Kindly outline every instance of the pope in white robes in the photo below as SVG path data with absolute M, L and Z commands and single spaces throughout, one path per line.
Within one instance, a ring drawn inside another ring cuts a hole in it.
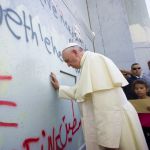
M 85 52 L 77 43 L 69 43 L 69 45 L 62 50 L 62 55 L 65 62 L 70 66 L 74 68 L 81 69 L 81 72 L 79 80 L 75 86 L 71 87 L 59 85 L 58 81 L 55 74 L 51 73 L 51 82 L 54 88 L 59 90 L 59 96 L 63 98 L 72 99 L 76 99 L 80 106 L 81 110 L 82 123 L 84 134 L 86 146 L 86 150 L 107 150 L 111 149 L 118 150 L 148 150 L 144 135 L 138 117 L 137 113 L 133 107 L 127 99 L 121 87 L 122 87 L 128 84 L 126 80 L 123 76 L 119 70 L 112 61 L 108 58 L 100 54 L 91 52 L 89 51 Z

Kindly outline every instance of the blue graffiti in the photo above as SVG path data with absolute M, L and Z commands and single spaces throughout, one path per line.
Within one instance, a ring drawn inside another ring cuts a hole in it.
M 57 56 L 61 62 L 62 61 L 63 61 L 61 52 L 57 50 L 56 46 L 55 46 L 53 41 L 53 37 L 51 36 L 48 37 L 43 35 L 41 25 L 39 24 L 35 24 L 38 26 L 38 30 L 36 31 L 34 30 L 32 16 L 30 15 L 27 16 L 25 12 L 25 11 L 22 10 L 22 15 L 19 14 L 14 10 L 10 8 L 2 9 L 1 5 L 0 8 L 0 25 L 2 25 L 3 21 L 5 21 L 8 29 L 13 36 L 15 38 L 18 40 L 25 40 L 26 43 L 31 42 L 35 42 L 35 43 L 38 47 L 40 42 L 41 43 L 45 45 L 45 48 L 49 54 L 53 54 Z M 18 29 L 20 29 L 24 30 L 24 37 L 19 34 Z M 29 20 L 27 25 L 27 19 Z

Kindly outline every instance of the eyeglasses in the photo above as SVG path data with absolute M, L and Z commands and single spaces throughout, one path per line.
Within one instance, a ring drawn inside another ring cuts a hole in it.
M 138 70 L 136 69 L 140 70 L 142 68 L 140 67 L 136 68 L 132 68 L 132 70 Z

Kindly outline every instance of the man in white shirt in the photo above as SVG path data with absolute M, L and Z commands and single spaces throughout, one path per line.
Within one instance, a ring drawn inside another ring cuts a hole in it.
M 81 107 L 82 113 L 82 123 L 84 134 L 86 146 L 86 150 L 148 150 L 147 146 L 140 123 L 136 112 L 132 105 L 128 102 L 124 93 L 121 87 L 127 85 L 128 83 L 119 70 L 111 60 L 103 55 L 91 52 L 90 51 L 84 52 L 83 48 L 76 43 L 69 43 L 62 52 L 63 60 L 70 66 L 77 69 L 81 68 L 81 74 L 79 80 L 75 86 L 71 87 L 59 85 L 59 81 L 57 79 L 55 74 L 51 72 L 51 83 L 55 89 L 59 90 L 59 96 L 65 98 L 72 99 L 76 99 Z

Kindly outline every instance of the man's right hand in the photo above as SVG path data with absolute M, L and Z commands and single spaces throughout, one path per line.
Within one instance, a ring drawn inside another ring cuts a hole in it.
M 59 89 L 59 81 L 57 79 L 55 74 L 51 72 L 50 76 L 50 80 L 52 84 L 55 89 Z

